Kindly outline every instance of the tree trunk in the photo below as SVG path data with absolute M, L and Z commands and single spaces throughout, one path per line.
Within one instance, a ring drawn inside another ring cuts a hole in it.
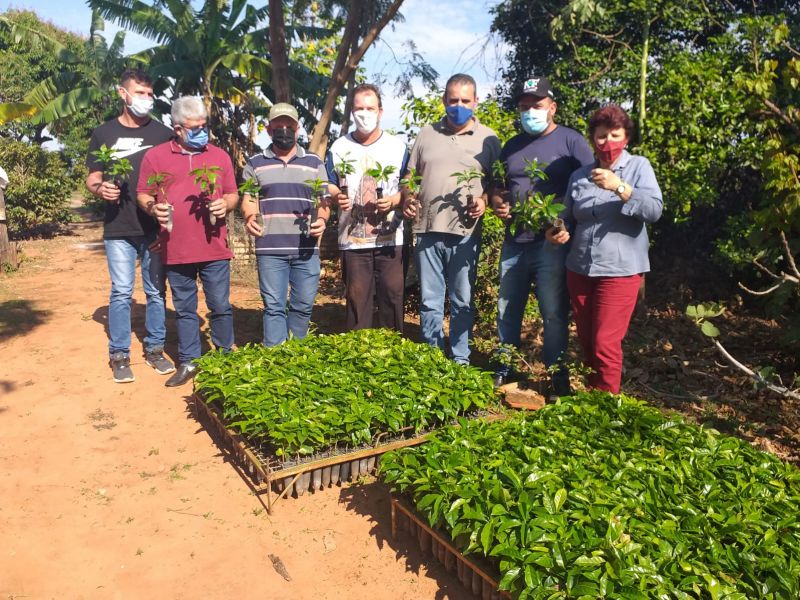
M 646 107 L 647 66 L 649 55 L 650 19 L 648 19 L 644 23 L 642 53 L 640 67 L 639 98 L 638 123 L 638 133 L 639 143 L 643 142 L 645 133 Z
M 354 100 L 354 89 L 357 85 L 356 78 L 356 71 L 354 70 L 350 75 L 348 82 L 348 90 L 341 128 L 341 135 L 344 136 L 349 131 L 350 119 L 352 112 Z M 358 39 L 354 38 L 350 53 L 354 53 L 357 49 Z
M 11 266 L 12 270 L 17 268 L 18 264 L 15 245 L 10 242 L 8 235 L 6 209 L 4 195 L 4 191 L 0 188 L 0 268 L 7 264 Z
M 269 0 L 269 44 L 270 58 L 272 65 L 272 86 L 275 92 L 275 102 L 292 103 L 292 98 L 288 62 L 287 46 L 285 34 L 285 26 L 283 12 L 283 2 L 279 0 Z
M 327 144 L 329 130 L 337 101 L 351 73 L 355 71 L 364 55 L 383 29 L 394 17 L 404 0 L 394 0 L 380 20 L 369 29 L 355 52 L 350 51 L 354 36 L 358 36 L 359 26 L 359 17 L 364 0 L 351 0 L 350 7 L 344 33 L 340 45 L 321 116 L 312 133 L 309 145 L 312 152 L 320 155 L 324 154 Z

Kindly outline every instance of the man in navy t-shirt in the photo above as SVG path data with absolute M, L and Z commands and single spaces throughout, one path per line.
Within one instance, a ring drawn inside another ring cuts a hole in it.
M 515 203 L 526 198 L 529 192 L 538 192 L 544 195 L 555 194 L 555 202 L 562 202 L 570 175 L 576 169 L 595 160 L 585 138 L 573 129 L 558 125 L 553 121 L 557 106 L 549 80 L 534 76 L 525 81 L 516 101 L 523 131 L 509 140 L 502 149 L 500 159 L 506 170 L 506 180 L 503 186 L 495 189 L 492 198 L 492 206 L 498 217 L 510 224 L 512 218 L 511 209 Z M 544 231 L 518 230 L 513 237 L 508 228 L 501 252 L 497 326 L 500 343 L 520 346 L 521 324 L 532 283 L 544 326 L 542 359 L 546 367 L 556 364 L 565 355 L 568 341 L 568 316 L 569 308 L 565 277 L 566 247 L 553 245 L 545 240 Z M 551 397 L 571 394 L 567 369 L 561 368 L 553 375 Z M 535 159 L 548 178 L 531 180 L 526 172 L 526 166 Z M 500 365 L 495 375 L 495 385 L 503 385 L 511 375 L 509 367 Z

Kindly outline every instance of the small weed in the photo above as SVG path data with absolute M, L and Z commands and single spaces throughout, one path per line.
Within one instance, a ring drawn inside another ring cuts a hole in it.
M 155 487 L 151 487 L 149 490 L 149 495 L 155 495 L 157 492 L 157 488 Z
M 212 517 L 213 513 L 213 512 L 210 511 L 205 513 L 204 512 L 203 516 L 205 519 L 209 519 Z
M 137 548 L 136 555 L 137 556 L 141 556 L 144 552 L 141 548 Z
M 155 476 L 153 475 L 155 474 L 144 471 L 140 471 L 139 474 L 140 478 L 145 479 L 149 478 Z
M 160 452 L 158 447 L 153 447 L 149 450 L 148 455 L 148 456 L 159 455 L 159 451 Z
M 258 516 L 262 514 L 264 511 L 264 509 L 262 508 L 255 508 L 251 511 L 254 516 Z
M 128 524 L 134 521 L 134 517 L 128 517 L 126 520 L 126 524 Z

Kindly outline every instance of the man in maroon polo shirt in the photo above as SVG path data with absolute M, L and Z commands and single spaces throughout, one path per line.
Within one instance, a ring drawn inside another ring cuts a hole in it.
M 143 158 L 137 189 L 137 200 L 142 209 L 157 219 L 161 226 L 159 241 L 177 317 L 179 368 L 164 384 L 170 387 L 182 385 L 192 379 L 196 368 L 193 361 L 201 356 L 197 288 L 197 276 L 201 280 L 209 311 L 212 343 L 219 349 L 230 350 L 234 342 L 232 308 L 230 302 L 230 260 L 233 255 L 228 246 L 225 215 L 238 204 L 238 195 L 232 162 L 227 153 L 220 148 L 208 143 L 207 114 L 202 98 L 188 96 L 179 98 L 173 104 L 171 113 L 175 138 L 148 151 Z

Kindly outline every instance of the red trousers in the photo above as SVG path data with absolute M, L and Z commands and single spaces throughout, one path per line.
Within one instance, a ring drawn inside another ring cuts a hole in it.
M 635 305 L 642 278 L 642 274 L 620 277 L 589 277 L 567 270 L 567 284 L 578 335 L 585 359 L 585 363 L 595 371 L 589 377 L 589 387 L 619 394 L 623 362 L 622 341 L 626 334 Z

